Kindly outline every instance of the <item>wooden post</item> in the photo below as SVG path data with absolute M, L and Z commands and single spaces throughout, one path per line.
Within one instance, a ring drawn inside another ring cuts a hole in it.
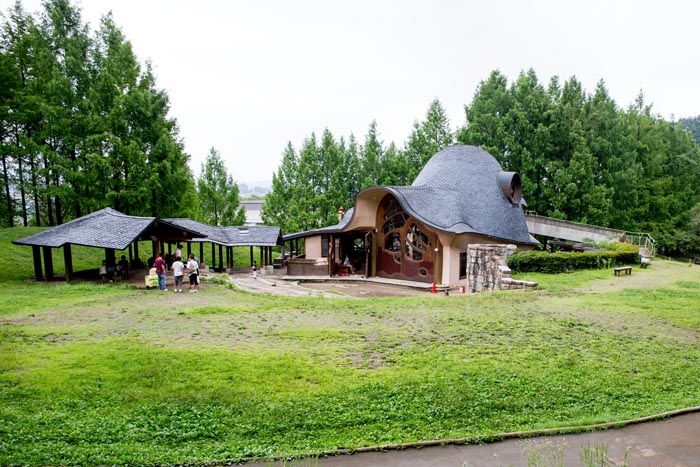
M 71 245 L 72 244 L 68 243 L 64 245 L 64 259 L 65 271 L 66 281 L 68 282 L 72 281 L 73 273 L 72 254 Z
M 211 266 L 212 270 L 216 268 L 216 252 L 215 245 L 212 241 L 211 246 L 211 257 L 212 255 L 211 262 Z
M 46 281 L 52 281 L 54 278 L 54 274 L 52 260 L 52 253 L 50 247 L 46 246 L 42 247 L 43 251 L 44 263 L 44 267 L 46 275 Z
M 105 248 L 105 259 L 108 270 L 108 276 L 109 274 L 110 267 L 111 269 L 112 276 L 110 280 L 116 281 L 116 257 L 115 250 L 110 248 Z
M 219 244 L 218 246 L 219 254 L 219 268 L 220 270 L 223 269 L 223 245 Z
M 39 246 L 32 246 L 34 271 L 35 275 L 35 280 L 39 281 L 43 280 L 43 276 L 41 260 L 41 250 Z
M 200 247 L 200 253 L 199 262 L 202 263 L 206 263 L 204 259 L 204 243 L 202 242 L 201 241 L 199 245 Z
M 133 243 L 134 249 L 134 259 L 139 260 L 139 261 L 136 262 L 140 262 L 139 252 L 138 246 L 139 244 L 138 239 Z
M 187 256 L 188 258 L 191 253 L 191 242 L 188 241 L 186 244 L 187 248 L 186 247 Z
M 253 247 L 254 246 L 250 246 L 250 264 L 251 266 L 254 260 Z

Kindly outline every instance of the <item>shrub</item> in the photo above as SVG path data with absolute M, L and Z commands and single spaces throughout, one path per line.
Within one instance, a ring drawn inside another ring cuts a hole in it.
M 509 267 L 515 272 L 525 272 L 560 273 L 584 269 L 601 269 L 619 265 L 635 264 L 638 260 L 638 247 L 625 243 L 614 243 L 609 246 L 610 250 L 603 252 L 564 252 L 550 253 L 542 251 L 533 251 L 517 252 L 509 256 L 507 262 Z

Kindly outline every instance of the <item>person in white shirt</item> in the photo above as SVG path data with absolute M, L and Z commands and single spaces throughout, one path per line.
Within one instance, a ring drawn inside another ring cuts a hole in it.
M 194 254 L 190 254 L 189 259 L 186 266 L 189 274 L 190 293 L 199 292 L 199 265 L 195 258 Z
M 175 259 L 172 264 L 171 267 L 174 277 L 174 293 L 182 293 L 182 286 L 185 266 L 182 262 L 180 256 L 175 256 Z

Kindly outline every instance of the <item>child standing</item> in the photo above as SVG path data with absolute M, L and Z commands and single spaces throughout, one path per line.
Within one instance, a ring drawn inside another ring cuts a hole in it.
M 257 277 L 257 264 L 255 260 L 254 259 L 252 265 L 253 279 L 256 279 Z
M 174 293 L 182 293 L 182 285 L 185 265 L 182 262 L 180 256 L 176 256 L 171 268 L 173 270 L 174 280 Z

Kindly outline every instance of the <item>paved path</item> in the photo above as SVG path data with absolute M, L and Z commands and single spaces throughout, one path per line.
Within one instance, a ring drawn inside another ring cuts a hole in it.
M 359 298 L 376 297 L 421 296 L 430 295 L 431 284 L 418 284 L 396 280 L 373 278 L 367 279 L 356 277 L 318 277 L 314 279 L 305 278 L 305 280 L 282 279 L 281 276 L 261 274 L 254 281 L 250 273 L 242 274 L 229 274 L 230 279 L 239 289 L 254 293 L 266 293 L 278 295 L 340 297 L 355 297 Z
M 562 462 L 543 461 L 536 465 L 547 465 L 582 466 L 579 456 L 583 446 L 607 443 L 608 458 L 618 465 L 623 465 L 626 449 L 630 448 L 627 457 L 627 467 L 700 467 L 700 412 L 674 417 L 666 420 L 632 425 L 622 428 L 572 435 L 539 437 L 526 440 L 516 439 L 483 445 L 446 446 L 396 451 L 362 453 L 350 455 L 290 462 L 245 464 L 249 467 L 445 467 L 523 467 L 528 465 L 524 450 L 545 454 L 556 452 L 559 448 L 564 452 Z
M 230 275 L 230 281 L 240 289 L 254 293 L 263 293 L 277 295 L 300 296 L 315 296 L 340 297 L 341 295 L 330 292 L 326 292 L 304 287 L 293 281 L 285 281 L 273 276 L 259 274 L 256 279 L 253 279 L 252 274 L 234 274 Z

